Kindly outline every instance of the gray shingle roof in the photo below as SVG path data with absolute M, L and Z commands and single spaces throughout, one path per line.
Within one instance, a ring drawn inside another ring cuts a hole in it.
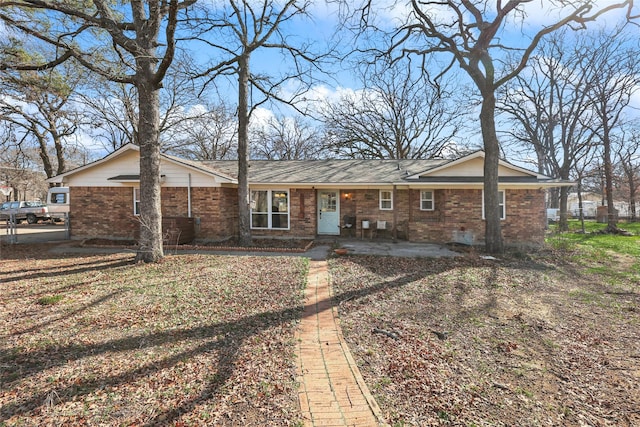
M 443 164 L 448 160 L 349 160 L 327 159 L 329 160 L 277 161 L 253 160 L 249 162 L 249 182 L 254 183 L 286 183 L 331 184 L 346 183 L 358 184 L 396 182 L 408 176 L 422 172 Z M 206 168 L 236 178 L 238 167 L 236 159 L 227 161 L 210 161 L 198 162 Z

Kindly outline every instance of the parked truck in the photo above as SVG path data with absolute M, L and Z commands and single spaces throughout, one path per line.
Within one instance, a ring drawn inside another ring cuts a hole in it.
M 46 201 L 50 216 L 52 219 L 58 221 L 66 217 L 69 212 L 70 205 L 69 194 L 69 187 L 53 187 L 48 190 L 47 198 Z
M 12 201 L 10 202 L 4 202 L 0 208 L 0 220 L 9 220 L 13 217 L 16 223 L 19 223 L 25 220 L 30 224 L 34 224 L 40 221 L 47 221 L 51 219 L 47 206 L 43 203 L 39 201 Z

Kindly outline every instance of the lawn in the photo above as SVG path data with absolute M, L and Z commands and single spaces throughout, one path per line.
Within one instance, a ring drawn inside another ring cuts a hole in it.
M 635 426 L 640 425 L 640 274 L 637 267 L 638 237 L 616 236 L 617 243 L 586 236 L 563 235 L 569 242 L 561 247 L 528 254 L 516 253 L 494 260 L 485 260 L 473 252 L 457 259 L 413 259 L 369 257 L 341 257 L 330 260 L 330 268 L 343 331 L 365 380 L 391 426 L 552 426 Z
M 308 263 L 304 258 L 197 255 L 168 256 L 163 262 L 153 265 L 135 264 L 133 254 L 48 257 L 44 245 L 0 247 L 0 425 L 46 426 L 51 425 L 101 425 L 118 426 L 164 425 L 277 426 L 298 425 L 300 419 L 295 378 L 295 329 L 301 313 Z
M 171 255 L 157 265 L 134 264 L 132 254 L 51 257 L 44 246 L 0 246 L 0 426 L 96 425 L 253 426 L 301 425 L 295 378 L 295 329 L 301 314 L 308 262 L 304 258 L 201 255 Z M 343 331 L 366 382 L 392 426 L 462 425 L 467 426 L 601 425 L 640 426 L 640 269 L 637 264 L 639 237 L 564 234 L 549 236 L 549 249 L 532 253 L 514 253 L 497 260 L 485 260 L 472 251 L 457 259 L 419 259 L 354 256 L 332 258 L 329 265 Z

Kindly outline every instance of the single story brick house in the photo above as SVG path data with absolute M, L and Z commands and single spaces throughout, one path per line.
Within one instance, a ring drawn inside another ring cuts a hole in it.
M 323 235 L 334 236 L 347 235 L 366 238 L 379 235 L 419 242 L 452 242 L 482 244 L 484 239 L 483 176 L 484 152 L 478 151 L 454 160 L 352 160 L 250 161 L 249 173 L 252 237 L 312 239 Z M 48 181 L 70 186 L 70 225 L 72 239 L 101 238 L 135 239 L 139 229 L 139 147 L 129 143 L 100 160 L 59 175 Z M 161 158 L 162 214 L 168 218 L 191 218 L 195 241 L 221 241 L 238 235 L 237 161 L 191 161 L 163 154 Z M 500 160 L 499 184 L 503 238 L 507 245 L 538 245 L 543 242 L 546 223 L 545 192 L 547 188 L 572 184 L 547 177 Z

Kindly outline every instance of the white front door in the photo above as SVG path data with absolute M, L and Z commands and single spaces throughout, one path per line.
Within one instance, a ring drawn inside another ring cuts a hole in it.
M 318 225 L 318 234 L 333 235 L 340 235 L 339 200 L 339 191 L 335 190 L 323 190 L 318 192 L 318 207 L 317 211 Z

